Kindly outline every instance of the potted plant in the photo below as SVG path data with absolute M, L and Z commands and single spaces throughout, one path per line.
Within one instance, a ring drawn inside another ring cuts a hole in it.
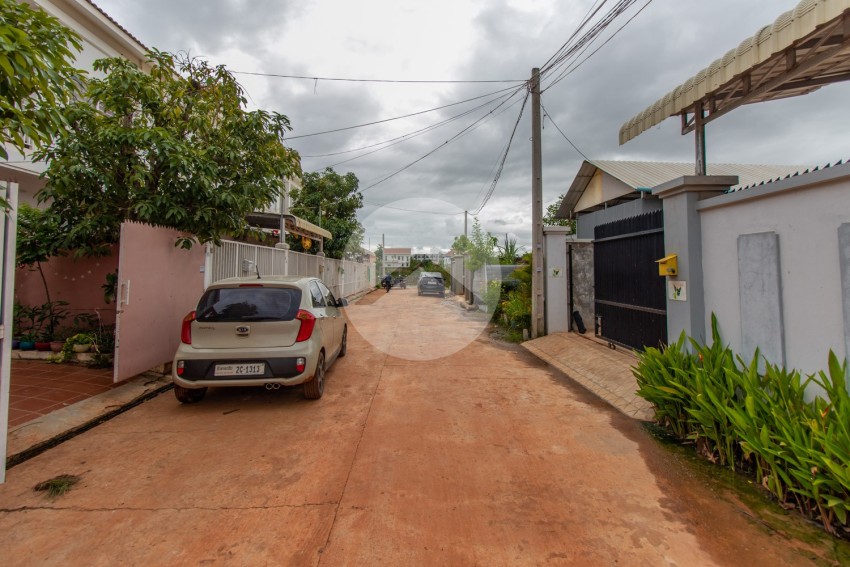
M 67 362 L 72 360 L 75 354 L 88 352 L 92 347 L 96 345 L 95 334 L 87 332 L 81 332 L 70 337 L 65 341 L 61 351 L 61 362 Z
M 36 342 L 34 333 L 23 333 L 20 337 L 20 350 L 25 351 L 30 351 L 35 350 L 35 346 Z

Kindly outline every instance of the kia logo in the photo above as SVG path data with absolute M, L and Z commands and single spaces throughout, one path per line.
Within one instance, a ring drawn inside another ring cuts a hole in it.
M 251 331 L 249 326 L 239 326 L 235 329 L 237 334 L 241 334 L 242 335 L 247 334 Z

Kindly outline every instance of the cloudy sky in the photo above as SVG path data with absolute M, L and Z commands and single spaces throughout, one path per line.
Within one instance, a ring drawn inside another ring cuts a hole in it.
M 337 172 L 355 172 L 367 204 L 359 215 L 372 249 L 385 234 L 386 246 L 447 247 L 464 230 L 464 210 L 477 214 L 484 229 L 501 238 L 509 232 L 528 248 L 531 222 L 530 105 L 526 106 L 492 198 L 485 201 L 524 100 L 523 82 L 567 42 L 582 20 L 602 0 L 300 0 L 96 0 L 97 4 L 145 44 L 166 51 L 185 51 L 236 72 L 254 106 L 287 114 L 293 124 L 290 145 L 301 153 L 304 171 L 318 171 L 332 165 Z M 543 181 L 545 206 L 567 190 L 585 156 L 591 159 L 693 161 L 693 135 L 680 136 L 678 119 L 672 118 L 621 147 L 617 144 L 620 125 L 783 13 L 795 7 L 799 0 L 639 0 L 614 20 L 588 49 L 568 63 L 568 73 L 555 85 L 556 71 L 544 77 Z M 846 102 L 850 97 L 850 82 L 824 88 L 805 97 L 741 107 L 707 126 L 708 162 L 719 163 L 824 164 L 850 158 Z M 389 80 L 398 82 L 327 81 L 275 77 L 262 74 L 332 78 Z M 311 135 L 415 113 L 413 117 L 321 135 Z M 579 36 L 617 3 L 610 0 Z

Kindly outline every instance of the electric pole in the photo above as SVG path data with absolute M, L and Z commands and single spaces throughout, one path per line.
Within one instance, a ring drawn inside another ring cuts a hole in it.
M 464 212 L 464 236 L 467 236 L 468 213 L 468 212 L 466 209 Z
M 382 280 L 386 273 L 386 263 L 385 240 L 385 234 L 382 233 L 382 254 L 381 258 L 382 274 Z
M 533 226 L 532 239 L 532 302 L 531 339 L 536 338 L 545 333 L 544 314 L 544 285 L 543 270 L 544 262 L 542 212 L 542 169 L 540 81 L 539 68 L 533 68 L 531 80 L 532 112 L 532 222 Z

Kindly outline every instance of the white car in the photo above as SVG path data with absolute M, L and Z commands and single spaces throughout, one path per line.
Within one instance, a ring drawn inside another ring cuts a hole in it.
M 337 299 L 322 281 L 314 277 L 269 276 L 224 279 L 213 284 L 203 293 L 196 310 L 184 317 L 181 333 L 181 342 L 174 356 L 172 374 L 176 398 L 183 403 L 193 403 L 201 400 L 209 387 L 264 386 L 268 389 L 303 384 L 304 396 L 309 399 L 320 399 L 323 393 L 325 372 L 337 358 L 345 356 L 347 347 L 347 324 L 341 309 L 349 304 L 345 299 Z

